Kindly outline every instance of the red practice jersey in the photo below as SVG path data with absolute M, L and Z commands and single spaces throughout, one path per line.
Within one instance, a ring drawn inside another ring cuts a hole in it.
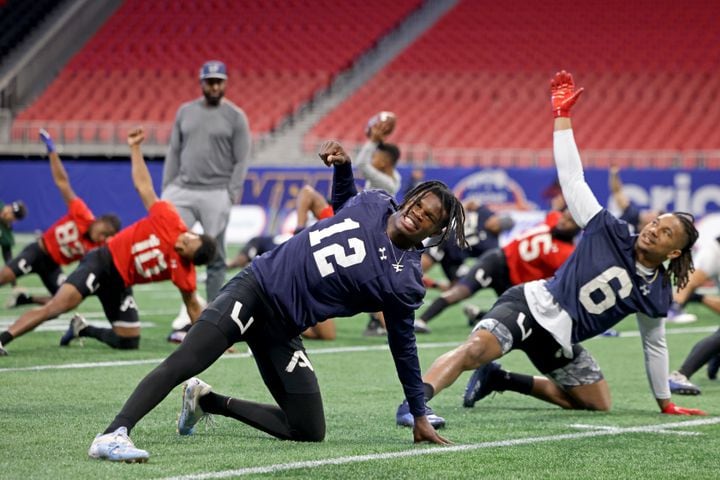
M 188 292 L 196 291 L 195 268 L 191 261 L 184 259 L 173 249 L 178 236 L 188 229 L 171 203 L 161 200 L 154 203 L 149 210 L 149 215 L 124 229 L 109 240 L 108 245 L 115 265 L 127 287 L 137 284 L 161 281 L 170 279 L 181 291 Z
M 547 217 L 545 223 L 529 229 L 503 247 L 512 284 L 517 285 L 521 283 L 552 277 L 565 260 L 571 255 L 575 247 L 573 243 L 558 240 L 552 237 L 551 228 L 556 224 L 559 217 L 559 212 L 551 212 Z
M 42 238 L 45 249 L 52 259 L 59 265 L 66 265 L 83 258 L 87 252 L 101 245 L 101 243 L 92 242 L 87 235 L 88 229 L 95 219 L 92 212 L 81 198 L 75 197 L 69 204 L 68 213 L 57 221 L 43 233 Z

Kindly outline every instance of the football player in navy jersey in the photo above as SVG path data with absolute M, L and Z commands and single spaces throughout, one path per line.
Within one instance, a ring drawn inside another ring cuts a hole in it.
M 636 235 L 631 234 L 627 223 L 614 217 L 600 205 L 585 181 L 579 153 L 574 140 L 569 111 L 584 90 L 576 89 L 571 75 L 563 71 L 556 74 L 551 84 L 551 97 L 554 116 L 554 155 L 561 187 L 574 221 L 584 229 L 584 235 L 573 253 L 552 279 L 529 282 L 507 290 L 476 326 L 466 343 L 438 358 L 424 376 L 426 400 L 455 381 L 463 371 L 476 369 L 465 392 L 464 405 L 468 407 L 491 392 L 509 390 L 532 396 L 568 409 L 609 410 L 611 405 L 609 388 L 597 363 L 579 343 L 604 332 L 630 314 L 636 313 L 643 343 L 646 369 L 652 390 L 662 413 L 688 415 L 704 414 L 701 410 L 678 407 L 672 402 L 668 382 L 668 357 L 663 322 L 672 299 L 672 282 L 680 288 L 686 284 L 693 267 L 690 250 L 698 236 L 691 215 L 679 212 L 659 215 Z M 494 361 L 515 348 L 524 351 L 535 366 L 544 376 L 536 377 L 503 371 Z M 403 424 L 403 409 L 401 404 L 397 417 L 398 423 Z M 669 261 L 667 270 L 662 264 Z
M 207 369 L 235 342 L 244 341 L 250 346 L 261 375 L 278 405 L 261 404 L 220 395 L 199 379 L 191 378 L 185 385 L 178 430 L 182 435 L 191 433 L 196 422 L 205 414 L 218 414 L 236 419 L 278 438 L 300 441 L 322 441 L 326 433 L 323 406 L 316 375 L 299 336 L 300 332 L 328 318 L 352 316 L 360 312 L 384 312 L 387 323 L 389 345 L 403 389 L 415 419 L 414 440 L 445 444 L 450 443 L 438 435 L 428 419 L 413 329 L 414 312 L 421 304 L 425 291 L 421 279 L 420 258 L 423 240 L 439 234 L 443 241 L 452 231 L 460 244 L 464 244 L 464 209 L 447 186 L 440 182 L 425 182 L 413 189 L 399 206 L 385 191 L 370 190 L 357 195 L 349 157 L 337 142 L 325 142 L 319 153 L 326 164 L 334 166 L 333 193 L 334 216 L 318 222 L 271 251 L 255 259 L 252 264 L 227 283 L 193 326 L 178 349 L 142 380 L 108 428 L 94 440 L 89 451 L 91 457 L 119 461 L 144 462 L 150 454 L 134 446 L 128 435 L 130 429 L 168 395 L 175 386 Z
M 498 214 L 486 206 L 480 205 L 474 201 L 464 204 L 466 215 L 465 233 L 469 248 L 465 249 L 457 247 L 456 243 L 451 236 L 442 244 L 429 249 L 423 257 L 423 268 L 426 272 L 434 263 L 439 262 L 447 279 L 453 284 L 459 279 L 458 272 L 467 258 L 478 258 L 484 253 L 499 246 L 499 235 L 504 231 L 509 230 L 514 226 L 514 222 L 509 215 Z

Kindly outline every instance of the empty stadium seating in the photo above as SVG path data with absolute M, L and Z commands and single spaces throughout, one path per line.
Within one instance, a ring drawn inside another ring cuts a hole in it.
M 579 84 L 587 90 L 574 114 L 577 138 L 584 151 L 603 150 L 607 153 L 592 156 L 597 166 L 634 163 L 633 156 L 622 152 L 633 150 L 682 151 L 720 149 L 720 101 L 720 44 L 717 40 L 717 20 L 720 16 L 720 2 L 707 1 L 686 3 L 667 0 L 576 2 L 562 0 L 545 5 L 519 0 L 500 2 L 465 0 L 363 87 L 315 126 L 303 142 L 309 147 L 323 138 L 340 138 L 350 143 L 363 141 L 363 122 L 378 110 L 392 110 L 398 114 L 398 126 L 391 140 L 407 148 L 424 145 L 434 161 L 451 165 L 474 162 L 463 154 L 475 149 L 547 149 L 551 143 L 551 117 L 548 104 L 549 79 L 559 68 L 573 72 Z M 684 157 L 661 154 L 649 161 L 657 166 L 686 166 Z M 540 155 L 522 162 L 541 165 L 549 157 Z
M 30 122 L 64 122 L 62 142 L 110 141 L 116 135 L 111 126 L 123 121 L 153 124 L 157 142 L 166 142 L 176 110 L 180 104 L 201 95 L 196 74 L 201 64 L 210 59 L 220 59 L 229 66 L 227 97 L 246 110 L 253 133 L 268 132 L 328 84 L 336 74 L 346 68 L 381 37 L 421 4 L 421 0 L 401 0 L 390 2 L 372 0 L 335 2 L 328 0 L 291 0 L 280 2 L 258 0 L 238 2 L 230 0 L 181 1 L 169 0 L 127 0 L 93 38 L 77 53 L 45 92 L 16 118 L 12 136 L 18 141 Z M 83 128 L 73 122 L 85 122 Z

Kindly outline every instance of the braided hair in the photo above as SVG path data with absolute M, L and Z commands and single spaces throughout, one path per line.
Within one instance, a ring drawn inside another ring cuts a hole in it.
M 449 236 L 451 232 L 454 232 L 455 241 L 460 248 L 467 248 L 468 245 L 465 239 L 464 225 L 465 221 L 465 214 L 463 205 L 443 182 L 437 181 L 427 181 L 418 184 L 407 193 L 403 201 L 399 206 L 400 211 L 407 206 L 411 207 L 419 203 L 424 196 L 430 193 L 435 194 L 440 200 L 444 210 L 449 215 L 442 226 L 445 229 L 437 244 L 442 244 Z
M 687 239 L 685 245 L 681 249 L 681 255 L 669 261 L 669 267 L 665 273 L 663 281 L 665 285 L 669 285 L 672 279 L 679 291 L 687 285 L 690 273 L 694 272 L 694 267 L 691 253 L 691 249 L 698 238 L 699 234 L 694 224 L 694 215 L 684 212 L 673 212 L 672 214 L 680 221 Z

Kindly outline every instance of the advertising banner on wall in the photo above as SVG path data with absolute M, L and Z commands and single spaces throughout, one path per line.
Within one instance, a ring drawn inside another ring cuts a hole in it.
M 241 243 L 258 234 L 275 234 L 294 230 L 295 197 L 303 185 L 310 185 L 327 197 L 331 195 L 332 169 L 319 167 L 273 168 L 251 167 L 247 176 L 241 204 L 234 208 L 227 240 L 232 243 Z M 427 180 L 440 180 L 449 185 L 462 200 L 475 200 L 498 209 L 516 209 L 519 202 L 525 204 L 526 211 L 521 217 L 534 221 L 537 215 L 531 212 L 549 208 L 551 196 L 557 191 L 555 169 L 514 169 L 428 168 L 421 172 L 414 172 Z M 708 213 L 720 211 L 720 170 L 666 170 L 630 169 L 620 172 L 626 193 L 639 207 L 663 211 L 683 210 L 701 217 Z M 96 213 L 114 212 L 121 216 L 124 225 L 128 225 L 146 214 L 131 181 L 129 162 L 98 160 L 64 162 L 74 189 Z M 48 164 L 43 161 L 19 160 L 2 160 L 0 164 L 0 200 L 7 202 L 22 198 L 28 206 L 29 215 L 14 228 L 21 233 L 45 229 L 67 210 L 52 180 Z M 585 173 L 586 180 L 601 203 L 611 208 L 607 170 L 589 169 Z M 162 173 L 162 162 L 148 162 L 156 188 L 159 193 Z M 397 198 L 402 199 L 412 173 L 409 168 L 400 168 L 404 186 Z

